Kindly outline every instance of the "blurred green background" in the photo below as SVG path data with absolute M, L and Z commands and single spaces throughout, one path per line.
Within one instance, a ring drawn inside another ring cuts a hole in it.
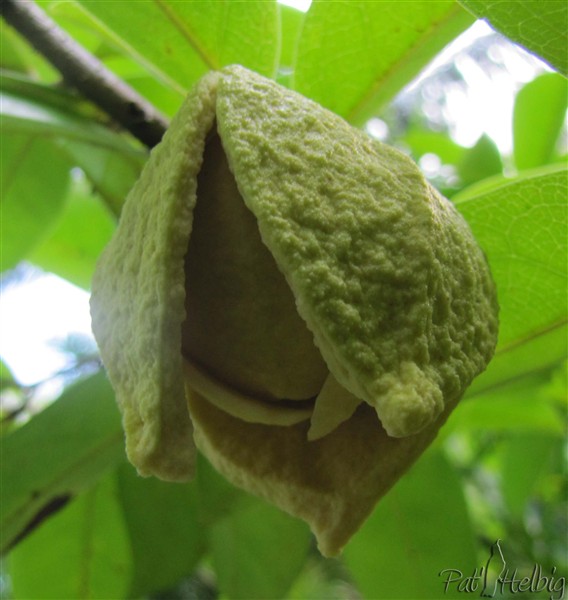
M 318 599 L 447 598 L 481 595 L 480 572 L 498 538 L 512 576 L 530 576 L 538 564 L 550 588 L 515 590 L 509 582 L 498 587 L 496 597 L 559 598 L 568 567 L 566 450 L 567 318 L 566 41 L 568 4 L 555 1 L 499 3 L 476 0 L 349 2 L 314 1 L 305 12 L 271 1 L 142 2 L 49 1 L 36 2 L 59 26 L 170 118 L 190 86 L 207 71 L 238 62 L 314 99 L 372 135 L 411 154 L 431 181 L 462 211 L 487 255 L 497 284 L 501 308 L 500 341 L 490 368 L 476 380 L 434 444 L 381 502 L 339 559 L 322 559 L 305 524 L 230 486 L 200 457 L 197 479 L 187 486 L 139 478 L 125 459 L 119 414 L 90 334 L 71 325 L 47 342 L 58 358 L 51 369 L 35 350 L 44 323 L 86 301 L 87 293 L 70 292 L 45 274 L 54 274 L 87 292 L 97 257 L 111 235 L 123 201 L 146 159 L 148 149 L 114 125 L 97 107 L 62 84 L 60 75 L 12 28 L 1 22 L 1 229 L 2 411 L 0 516 L 3 557 L 0 579 L 2 599 L 133 598 L 167 599 L 260 598 Z M 446 569 L 453 569 L 456 579 L 445 587 Z M 500 574 L 495 562 L 491 563 L 491 582 Z M 34 301 L 22 301 L 27 288 Z

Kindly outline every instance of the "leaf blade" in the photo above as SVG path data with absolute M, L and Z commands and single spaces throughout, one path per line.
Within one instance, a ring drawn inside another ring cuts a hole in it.
M 10 553 L 9 563 L 15 598 L 39 598 L 46 599 L 75 598 L 79 599 L 98 598 L 124 598 L 130 577 L 131 556 L 127 537 L 116 495 L 114 477 L 107 476 L 98 484 L 83 493 L 60 512 L 47 521 L 32 535 Z
M 439 450 L 433 449 L 426 453 L 381 501 L 371 516 L 345 549 L 345 561 L 364 597 L 378 599 L 456 597 L 450 592 L 444 593 L 443 579 L 437 576 L 442 569 L 455 567 L 465 572 L 472 571 L 476 564 L 475 548 L 470 520 L 458 475 L 453 467 Z M 437 551 L 432 551 L 433 540 Z
M 514 158 L 517 169 L 522 170 L 539 167 L 550 162 L 554 155 L 555 148 L 565 119 L 568 97 L 568 87 L 564 78 L 555 73 L 548 73 L 538 77 L 524 86 L 517 94 L 514 107 L 513 120 Z
M 566 233 L 568 216 L 566 197 L 567 169 L 536 171 L 496 187 L 486 189 L 473 196 L 467 191 L 455 198 L 457 208 L 467 220 L 476 238 L 486 253 L 497 287 L 500 306 L 500 335 L 495 357 L 484 374 L 478 377 L 471 388 L 470 393 L 490 388 L 530 371 L 545 368 L 563 359 L 568 352 L 565 330 L 568 319 L 566 298 L 567 278 L 565 259 L 567 251 Z
M 525 48 L 530 52 L 539 56 L 546 62 L 566 76 L 568 72 L 568 44 L 566 32 L 566 25 L 568 21 L 568 5 L 564 2 L 543 2 L 539 0 L 525 0 L 521 2 L 505 2 L 493 0 L 459 0 L 460 3 L 479 18 L 486 20 L 498 31 Z
M 109 468 L 119 463 L 124 457 L 122 429 L 112 390 L 104 375 L 100 373 L 71 387 L 65 391 L 61 398 L 20 428 L 11 432 L 2 438 L 3 482 L 0 492 L 0 522 L 2 526 L 2 550 L 10 547 L 21 535 L 38 514 L 55 499 L 75 494 L 97 479 Z M 46 447 L 50 447 L 50 453 L 45 452 Z
M 304 523 L 287 515 L 271 505 L 249 496 L 245 506 L 218 520 L 209 530 L 209 540 L 212 559 L 222 592 L 231 598 L 247 600 L 267 598 L 282 598 L 300 572 L 307 553 L 310 540 L 309 530 Z
M 70 167 L 67 160 L 50 141 L 35 136 L 17 135 L 3 132 L 1 146 L 2 159 L 1 172 L 1 185 L 2 207 L 1 230 L 2 251 L 0 255 L 0 272 L 14 267 L 45 239 L 56 225 L 64 209 Z
M 469 14 L 453 2 L 439 1 L 398 2 L 394 1 L 372 2 L 331 2 L 315 0 L 306 15 L 298 47 L 294 85 L 296 90 L 342 116 L 354 124 L 359 125 L 412 79 L 442 47 L 473 22 Z
M 125 11 L 120 3 L 80 0 L 81 5 L 119 36 L 119 41 L 125 44 L 163 80 L 183 95 L 208 70 L 221 68 L 226 65 L 238 63 L 267 76 L 274 76 L 279 46 L 277 5 L 274 1 L 226 2 L 196 3 L 165 0 L 138 3 L 135 11 Z M 147 23 L 152 23 L 152 37 L 147 35 Z

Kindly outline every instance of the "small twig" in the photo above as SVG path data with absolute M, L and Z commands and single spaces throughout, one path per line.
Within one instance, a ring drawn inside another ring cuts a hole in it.
M 160 141 L 168 124 L 167 119 L 162 115 L 147 101 L 123 81 L 107 69 L 102 63 L 89 53 L 65 32 L 33 2 L 22 0 L 0 0 L 0 11 L 3 18 L 34 46 L 62 75 L 65 81 L 96 105 L 148 147 L 153 147 Z

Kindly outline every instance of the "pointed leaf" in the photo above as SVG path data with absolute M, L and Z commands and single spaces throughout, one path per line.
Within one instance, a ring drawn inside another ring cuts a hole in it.
M 487 20 L 491 25 L 495 29 L 538 56 L 565 75 L 568 73 L 568 39 L 567 34 L 568 12 L 568 4 L 563 1 L 524 0 L 520 2 L 508 2 L 500 0 L 459 0 L 459 2 L 479 18 Z
M 360 124 L 414 78 L 435 54 L 473 22 L 471 16 L 452 0 L 400 2 L 392 0 L 378 2 L 314 0 L 307 14 L 299 42 L 294 83 L 297 90 L 355 124 Z
M 542 166 L 548 163 L 553 157 L 561 130 L 565 119 L 568 99 L 568 84 L 562 76 L 554 73 L 547 73 L 526 84 L 518 93 L 515 100 L 513 125 L 514 137 L 514 152 L 515 162 L 518 169 L 528 169 Z
M 500 153 L 495 143 L 491 138 L 486 135 L 482 135 L 473 147 L 464 152 L 462 159 L 458 165 L 458 170 L 463 186 L 468 185 L 495 175 L 502 173 L 503 167 Z

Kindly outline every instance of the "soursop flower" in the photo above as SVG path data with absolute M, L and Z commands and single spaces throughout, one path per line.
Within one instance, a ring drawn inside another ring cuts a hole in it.
M 410 158 L 374 140 L 315 103 L 241 67 L 235 66 L 204 76 L 188 96 L 126 200 L 117 231 L 101 257 L 94 277 L 91 304 L 93 329 L 123 416 L 128 457 L 140 473 L 178 482 L 193 477 L 196 446 L 228 480 L 310 523 L 323 554 L 336 555 L 373 509 L 374 505 L 426 448 L 474 378 L 491 360 L 497 337 L 496 293 L 486 261 L 461 215 L 426 180 Z

